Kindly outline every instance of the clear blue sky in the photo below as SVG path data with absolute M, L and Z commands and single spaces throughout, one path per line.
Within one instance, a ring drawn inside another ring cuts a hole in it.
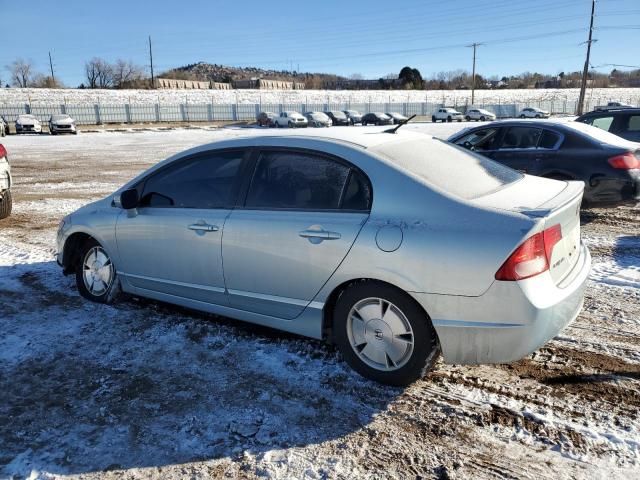
M 147 36 L 152 35 L 155 73 L 169 68 L 199 61 L 238 66 L 255 66 L 280 69 L 298 68 L 302 71 L 318 71 L 349 75 L 358 73 L 368 78 L 376 78 L 399 71 L 405 65 L 416 67 L 427 77 L 440 71 L 471 68 L 472 50 L 463 46 L 473 42 L 486 42 L 478 49 L 477 72 L 484 75 L 509 75 L 525 71 L 551 73 L 582 70 L 591 0 L 338 0 L 199 1 L 195 0 L 102 1 L 0 0 L 0 28 L 3 46 L 0 50 L 0 77 L 6 84 L 9 73 L 3 68 L 17 57 L 31 59 L 39 72 L 48 73 L 48 50 L 53 54 L 55 74 L 69 86 L 76 86 L 84 80 L 83 63 L 95 55 L 111 61 L 121 58 L 148 66 Z M 595 38 L 591 64 L 597 67 L 604 64 L 639 65 L 640 0 L 599 0 L 596 5 Z M 597 68 L 606 72 L 613 67 Z

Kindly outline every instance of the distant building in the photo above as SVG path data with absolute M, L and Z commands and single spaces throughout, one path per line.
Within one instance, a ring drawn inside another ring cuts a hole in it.
M 323 83 L 323 88 L 329 90 L 375 90 L 392 88 L 397 89 L 403 88 L 400 79 L 334 79 L 332 80 L 325 80 Z
M 227 83 L 203 81 L 181 80 L 176 79 L 156 78 L 156 88 L 165 89 L 190 89 L 188 90 L 199 89 L 203 90 L 207 89 L 226 90 L 231 90 L 231 85 Z
M 249 89 L 272 90 L 301 90 L 305 89 L 305 84 L 302 82 L 293 82 L 269 79 L 255 78 L 237 80 L 232 83 L 235 89 Z

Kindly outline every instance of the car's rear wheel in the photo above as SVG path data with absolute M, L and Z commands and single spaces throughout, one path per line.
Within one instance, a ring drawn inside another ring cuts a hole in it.
M 0 202 L 0 219 L 7 218 L 11 214 L 12 208 L 12 196 L 10 190 L 6 190 L 2 195 Z
M 84 243 L 78 256 L 75 270 L 76 276 L 76 283 L 79 293 L 86 299 L 99 303 L 112 303 L 116 298 L 119 291 L 119 285 L 116 276 L 116 269 L 109 255 L 103 247 L 95 239 L 91 238 Z
M 352 368 L 365 377 L 389 385 L 406 385 L 422 377 L 434 364 L 440 351 L 436 333 L 429 318 L 414 299 L 395 287 L 379 282 L 367 281 L 354 284 L 341 294 L 335 306 L 333 330 L 334 339 L 346 361 Z
M 432 116 L 432 123 L 436 123 L 436 117 L 434 116 Z

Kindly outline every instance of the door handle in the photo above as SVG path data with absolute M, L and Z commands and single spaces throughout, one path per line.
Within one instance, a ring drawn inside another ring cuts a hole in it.
M 203 224 L 192 224 L 188 226 L 189 230 L 208 232 L 214 232 L 219 230 L 219 227 L 215 225 Z
M 304 230 L 299 232 L 299 236 L 303 238 L 329 240 L 341 239 L 341 234 L 337 232 L 333 232 L 324 230 Z

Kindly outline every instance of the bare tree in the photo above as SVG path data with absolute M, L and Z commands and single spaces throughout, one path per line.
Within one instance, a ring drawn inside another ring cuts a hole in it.
M 350 75 L 349 78 L 353 80 L 363 80 L 364 78 L 362 74 L 358 73 L 354 73 Z
M 55 79 L 50 76 L 46 76 L 40 73 L 36 73 L 33 78 L 30 85 L 35 88 L 64 88 L 64 85 L 57 79 Z
M 94 56 L 94 58 L 85 63 L 85 73 L 89 88 L 108 88 L 113 85 L 113 69 L 105 60 Z
M 19 58 L 11 62 L 13 63 L 5 68 L 10 72 L 12 85 L 21 88 L 27 88 L 31 83 L 33 75 L 33 65 L 32 61 Z
M 112 71 L 113 85 L 117 88 L 125 88 L 130 87 L 144 78 L 144 69 L 140 66 L 135 64 L 131 61 L 126 61 L 119 58 L 112 67 Z

